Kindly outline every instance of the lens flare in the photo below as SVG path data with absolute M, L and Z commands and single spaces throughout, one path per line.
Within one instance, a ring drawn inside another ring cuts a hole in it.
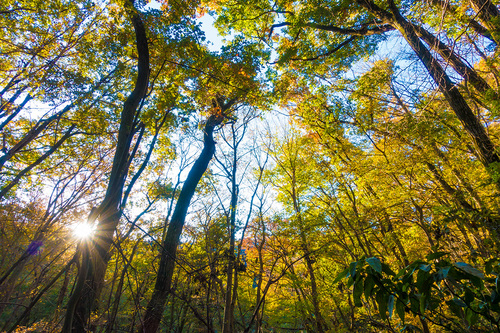
M 74 237 L 81 239 L 85 239 L 91 236 L 94 231 L 95 227 L 94 226 L 87 223 L 77 223 L 72 226 L 73 233 Z

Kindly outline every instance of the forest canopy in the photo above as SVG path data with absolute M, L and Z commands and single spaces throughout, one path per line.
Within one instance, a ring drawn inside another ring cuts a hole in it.
M 500 11 L 497 0 L 436 0 L 414 1 L 382 0 L 195 0 L 158 1 L 138 0 L 4 0 L 0 8 L 0 332 L 320 332 L 500 332 Z

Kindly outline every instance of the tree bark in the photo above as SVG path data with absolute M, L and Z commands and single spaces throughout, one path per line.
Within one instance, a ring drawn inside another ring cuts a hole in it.
M 129 153 L 134 132 L 134 122 L 139 104 L 146 95 L 149 82 L 149 55 L 148 42 L 144 25 L 140 16 L 133 4 L 133 0 L 129 0 L 124 6 L 133 24 L 136 37 L 136 45 L 138 53 L 138 75 L 134 89 L 125 102 L 122 110 L 116 150 L 105 197 L 99 207 L 91 212 L 88 219 L 91 224 L 98 220 L 96 230 L 92 240 L 89 258 L 91 264 L 87 277 L 81 281 L 82 285 L 77 284 L 76 291 L 71 297 L 77 298 L 75 308 L 68 308 L 66 319 L 71 322 L 74 317 L 76 323 L 72 323 L 73 331 L 79 332 L 88 325 L 89 316 L 102 289 L 106 269 L 109 258 L 109 253 L 113 239 L 114 232 L 119 222 L 121 215 L 121 202 L 124 185 L 130 163 Z
M 239 253 L 235 254 L 235 235 L 236 213 L 236 209 L 238 201 L 238 189 L 236 180 L 237 162 L 237 146 L 235 137 L 234 126 L 233 129 L 233 157 L 230 178 L 231 176 L 231 197 L 228 222 L 229 239 L 230 239 L 228 254 L 227 274 L 225 300 L 224 315 L 222 333 L 229 333 L 234 332 L 234 302 L 237 285 L 236 286 L 237 276 L 236 258 L 239 257 Z
M 469 0 L 470 3 L 473 9 L 477 14 L 478 17 L 481 22 L 489 31 L 492 37 L 499 46 L 500 43 L 500 23 L 497 19 L 500 17 L 500 13 L 497 7 L 489 0 Z
M 213 156 L 215 151 L 215 142 L 213 138 L 213 134 L 214 128 L 222 122 L 223 116 L 220 114 L 208 117 L 204 132 L 204 145 L 203 150 L 191 169 L 181 191 L 178 199 L 165 237 L 162 246 L 160 262 L 154 290 L 147 307 L 142 326 L 138 332 L 153 333 L 157 331 L 159 325 L 164 311 L 166 301 L 170 291 L 175 264 L 177 249 L 189 206 L 197 185 L 207 168 L 209 163 Z M 220 107 L 223 112 L 227 110 L 234 102 L 234 101 Z
M 451 66 L 465 81 L 470 83 L 479 93 L 484 94 L 492 88 L 488 84 L 474 69 L 470 67 L 458 57 L 456 53 L 451 50 L 448 46 L 439 40 L 439 39 L 424 28 L 414 24 L 412 26 L 417 34 L 429 47 L 433 49 L 447 62 L 451 65 Z
M 487 168 L 492 166 L 496 163 L 500 162 L 500 158 L 496 152 L 495 147 L 484 127 L 471 109 L 458 89 L 452 82 L 446 72 L 432 55 L 419 38 L 412 24 L 403 17 L 396 6 L 393 1 L 389 1 L 390 13 L 378 6 L 370 0 L 358 0 L 358 3 L 381 20 L 391 22 L 402 35 L 421 61 L 431 76 L 453 111 L 472 140 L 478 158 Z

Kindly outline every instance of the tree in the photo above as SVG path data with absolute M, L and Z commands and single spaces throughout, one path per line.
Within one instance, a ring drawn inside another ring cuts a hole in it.
M 215 151 L 215 142 L 213 138 L 213 132 L 216 127 L 222 123 L 229 109 L 236 101 L 230 100 L 226 102 L 221 97 L 214 102 L 215 113 L 207 119 L 204 131 L 204 147 L 199 157 L 192 167 L 184 184 L 180 193 L 162 245 L 160 262 L 154 291 L 149 302 L 144 318 L 142 326 L 138 332 L 156 332 L 158 328 L 164 309 L 166 299 L 170 290 L 175 263 L 177 249 L 191 199 L 194 194 L 197 185 L 207 168 L 209 163 L 212 158 Z
M 312 73 L 326 76 L 344 69 L 363 56 L 372 54 L 387 32 L 397 30 L 416 54 L 464 128 L 473 144 L 478 159 L 493 173 L 499 160 L 494 143 L 460 91 L 452 81 L 448 74 L 438 60 L 424 44 L 423 40 L 428 43 L 430 48 L 435 50 L 466 80 L 472 83 L 481 92 L 488 92 L 488 85 L 475 71 L 464 63 L 457 54 L 421 25 L 409 21 L 402 13 L 414 10 L 411 5 L 401 4 L 399 8 L 393 0 L 380 5 L 370 1 L 361 0 L 350 6 L 346 3 L 332 4 L 327 2 L 317 6 L 307 3 L 301 4 L 299 11 L 292 2 L 285 1 L 274 3 L 263 1 L 257 6 L 240 13 L 235 12 L 236 5 L 225 8 L 223 2 L 216 7 L 222 14 L 218 21 L 222 24 L 231 25 L 250 35 L 256 33 L 263 38 L 271 37 L 275 30 L 282 27 L 288 27 L 283 37 L 278 37 L 281 58 L 277 63 L 284 64 L 291 62 L 291 68 L 300 67 L 299 73 L 307 80 Z M 252 16 L 257 18 L 252 25 L 243 27 L 239 23 Z M 318 54 L 312 46 L 317 45 L 330 45 L 326 51 Z M 488 2 L 484 2 L 484 7 L 475 6 L 476 10 L 488 8 Z M 494 17 L 494 9 L 489 17 Z M 317 85 L 312 78 L 312 84 Z
M 92 248 L 84 250 L 90 252 L 82 257 L 82 267 L 91 266 L 90 271 L 84 268 L 79 272 L 80 277 L 70 301 L 73 307 L 68 307 L 63 331 L 68 332 L 73 330 L 80 331 L 84 330 L 93 307 L 95 299 L 99 297 L 109 256 L 109 252 L 113 239 L 115 229 L 119 222 L 121 214 L 121 203 L 123 190 L 130 162 L 130 149 L 136 129 L 137 110 L 148 89 L 149 79 L 149 53 L 146 32 L 142 20 L 131 2 L 125 5 L 126 10 L 130 17 L 135 29 L 138 57 L 138 72 L 137 79 L 134 89 L 124 103 L 113 164 L 105 196 L 102 202 L 89 216 L 90 223 L 98 220 Z

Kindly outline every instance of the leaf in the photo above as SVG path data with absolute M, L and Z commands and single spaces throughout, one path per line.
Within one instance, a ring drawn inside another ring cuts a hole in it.
M 396 312 L 398 315 L 403 324 L 404 324 L 405 314 L 405 305 L 402 300 L 398 298 L 396 302 Z
M 375 285 L 375 282 L 372 276 L 370 275 L 369 275 L 365 278 L 364 285 L 364 294 L 366 298 L 368 298 L 372 296 L 372 292 Z
M 455 298 L 451 300 L 453 301 L 452 302 L 456 305 L 460 307 L 465 307 L 463 308 L 467 307 L 467 304 L 460 299 L 456 298 Z
M 429 272 L 432 266 L 431 264 L 426 265 L 422 264 L 420 266 L 419 264 L 419 269 L 426 272 Z
M 367 258 L 366 261 L 376 272 L 381 273 L 382 271 L 382 267 L 381 263 L 379 259 L 375 257 L 369 257 L 371 258 Z
M 491 303 L 495 304 L 499 303 L 500 299 L 499 295 L 496 290 L 493 290 L 490 296 L 491 300 Z
M 414 297 L 410 297 L 410 307 L 412 312 L 416 314 L 418 314 L 419 308 L 419 302 L 418 298 Z
M 422 294 L 419 301 L 419 306 L 420 314 L 422 314 L 422 316 L 425 312 L 425 308 L 426 309 L 429 298 L 430 297 L 429 294 L 425 293 L 426 294 Z
M 337 275 L 338 276 L 334 279 L 333 284 L 337 283 L 342 279 L 346 277 L 347 277 L 347 276 L 349 272 L 349 268 L 346 269 Z
M 469 307 L 472 302 L 473 302 L 475 298 L 475 294 L 470 289 L 466 287 L 465 290 L 465 294 L 463 298 L 464 301 Z
M 443 252 L 439 251 L 438 252 L 434 252 L 427 255 L 426 258 L 428 261 L 440 258 L 450 253 L 446 252 Z
M 465 311 L 465 318 L 471 327 L 472 326 L 477 323 L 477 322 L 479 318 L 478 313 L 477 313 L 470 308 L 467 308 Z
M 456 262 L 458 263 L 454 263 L 454 266 L 467 273 L 481 279 L 484 279 L 484 274 L 475 268 L 470 265 L 466 263 L 460 262 Z
M 355 283 L 354 282 L 353 295 L 354 302 L 356 307 L 362 307 L 361 297 L 363 293 L 363 282 L 362 277 L 363 276 L 359 275 L 358 276 Z
M 357 262 L 351 262 L 349 268 L 350 275 L 353 279 L 356 273 L 356 270 Z
M 396 274 L 395 272 L 391 270 L 391 269 L 388 264 L 382 263 L 382 271 L 388 275 L 395 276 Z
M 462 311 L 461 306 L 456 303 L 456 299 L 452 299 L 454 300 L 446 301 L 446 303 L 453 314 L 455 314 L 458 318 L 462 318 Z M 465 302 L 463 305 L 465 306 Z
M 417 274 L 416 286 L 421 293 L 422 293 L 422 289 L 424 285 L 424 283 L 432 276 L 427 271 L 423 270 L 419 270 Z
M 376 297 L 376 301 L 378 305 L 379 312 L 382 319 L 382 320 L 386 320 L 387 318 L 387 314 L 386 314 L 388 307 L 388 302 L 389 296 L 386 291 L 381 289 L 377 292 Z
M 394 308 L 394 295 L 391 294 L 389 297 L 388 302 L 388 308 L 389 318 L 392 318 L 392 316 Z
M 435 280 L 438 282 L 446 278 L 447 277 L 450 270 L 451 266 L 446 266 L 444 267 L 440 267 L 437 274 L 436 275 L 437 279 Z

